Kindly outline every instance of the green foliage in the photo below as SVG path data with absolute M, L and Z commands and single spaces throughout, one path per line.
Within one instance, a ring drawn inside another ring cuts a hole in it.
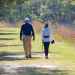
M 46 19 L 50 19 L 48 20 L 52 19 L 58 21 L 63 21 L 67 20 L 68 21 L 72 21 L 73 23 L 75 16 L 74 18 L 75 13 L 74 15 L 75 9 L 75 5 L 72 5 L 72 0 L 70 1 L 66 0 L 68 1 L 62 0 L 5 0 L 7 1 L 3 0 L 0 0 L 0 18 L 1 20 L 5 20 L 12 21 L 21 20 L 25 18 L 25 16 L 32 16 L 32 18 L 39 17 L 36 19 L 40 19 L 39 18 L 43 20 Z
M 16 4 L 15 0 L 5 0 L 7 1 L 3 0 L 0 0 L 0 9 L 1 7 L 0 12 L 0 19 L 3 20 L 9 21 L 7 20 L 11 21 L 15 19 L 16 8 L 15 10 L 16 6 Z

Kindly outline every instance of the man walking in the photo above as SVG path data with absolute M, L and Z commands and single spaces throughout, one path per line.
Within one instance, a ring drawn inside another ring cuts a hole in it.
M 30 20 L 27 16 L 27 18 L 25 18 L 24 22 L 25 22 L 21 27 L 20 36 L 20 40 L 23 40 L 23 44 L 25 55 L 26 58 L 31 58 L 31 39 L 33 35 L 33 40 L 35 40 L 35 35 L 34 30 L 32 24 L 30 24 Z

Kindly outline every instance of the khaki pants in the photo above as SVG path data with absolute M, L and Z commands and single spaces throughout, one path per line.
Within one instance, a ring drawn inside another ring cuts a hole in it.
M 23 38 L 23 44 L 24 50 L 26 57 L 31 56 L 31 36 L 25 36 L 27 37 Z

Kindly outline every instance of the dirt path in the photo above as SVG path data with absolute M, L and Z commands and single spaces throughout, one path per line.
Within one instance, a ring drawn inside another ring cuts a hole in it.
M 43 55 L 43 53 L 38 54 L 40 53 L 34 53 L 33 56 L 33 58 L 28 60 L 25 60 L 24 55 L 9 55 L 5 56 L 5 59 L 1 61 L 0 62 L 0 75 L 68 75 L 69 70 L 72 70 L 67 68 L 69 68 L 72 66 L 67 66 L 66 64 L 66 66 L 62 64 L 57 63 L 49 57 L 50 58 L 46 60 Z
M 4 64 L 2 65 L 1 63 L 0 68 L 0 75 L 67 75 L 67 73 L 68 75 L 67 70 L 59 69 L 60 66 L 52 65 L 39 65 L 35 64 L 31 65 L 24 65 L 20 64 L 22 65 L 14 64 Z

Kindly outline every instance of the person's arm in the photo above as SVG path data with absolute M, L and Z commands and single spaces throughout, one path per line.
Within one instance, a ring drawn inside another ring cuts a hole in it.
M 33 41 L 34 39 L 35 41 L 35 33 L 33 27 L 34 26 L 31 26 L 32 30 Z
M 22 40 L 22 31 L 23 27 L 22 25 L 20 32 L 20 40 Z
M 44 27 L 41 32 L 41 37 L 43 43 L 44 40 Z
M 51 28 L 50 34 L 50 38 L 51 44 L 55 44 L 55 41 L 53 37 L 53 30 Z

